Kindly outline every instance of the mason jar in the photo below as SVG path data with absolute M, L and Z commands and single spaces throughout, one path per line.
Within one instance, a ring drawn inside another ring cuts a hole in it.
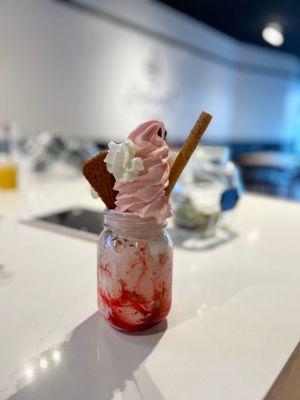
M 117 212 L 111 210 L 104 212 L 104 229 L 100 236 L 98 244 L 97 271 L 98 308 L 101 314 L 113 327 L 127 331 L 137 331 L 146 329 L 165 319 L 171 307 L 172 289 L 172 274 L 173 252 L 172 242 L 166 230 L 166 221 L 159 225 L 154 218 L 141 218 L 135 215 Z

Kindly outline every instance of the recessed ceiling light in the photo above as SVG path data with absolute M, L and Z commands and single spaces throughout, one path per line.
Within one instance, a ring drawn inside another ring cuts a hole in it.
M 28 366 L 25 370 L 24 373 L 26 378 L 29 380 L 33 379 L 34 375 L 34 371 L 32 367 Z
M 61 352 L 58 350 L 54 350 L 52 353 L 52 359 L 57 363 L 59 363 L 61 360 Z
M 46 358 L 42 358 L 39 363 L 42 370 L 46 370 L 48 367 L 48 362 Z
M 282 27 L 280 24 L 276 23 L 270 23 L 263 29 L 262 34 L 262 36 L 265 41 L 272 45 L 277 47 L 282 45 L 284 41 L 284 37 L 282 31 Z

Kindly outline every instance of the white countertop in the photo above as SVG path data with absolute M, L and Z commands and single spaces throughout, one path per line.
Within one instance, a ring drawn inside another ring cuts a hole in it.
M 127 335 L 111 328 L 97 315 L 96 296 L 96 247 L 94 243 L 27 226 L 16 221 L 22 215 L 46 212 L 75 205 L 83 205 L 95 209 L 99 204 L 90 198 L 87 185 L 81 180 L 33 184 L 19 192 L 0 192 L 0 300 L 0 399 L 10 398 L 16 400 L 71 399 L 106 400 L 110 399 L 149 400 L 210 399 L 246 400 L 262 399 L 272 384 L 299 340 L 300 324 L 300 204 L 250 195 L 243 197 L 236 218 L 236 237 L 215 247 L 197 250 L 177 244 L 175 248 L 174 271 L 174 296 L 172 309 L 167 321 L 140 335 Z

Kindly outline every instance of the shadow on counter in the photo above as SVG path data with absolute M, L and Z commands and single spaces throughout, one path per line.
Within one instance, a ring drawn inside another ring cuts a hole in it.
M 111 328 L 96 312 L 74 330 L 69 339 L 60 346 L 47 350 L 29 362 L 17 384 L 17 392 L 11 396 L 10 400 L 72 399 L 107 400 L 114 398 L 114 395 L 125 395 L 129 398 L 151 398 L 159 400 L 163 400 L 161 393 L 152 380 L 143 363 L 151 353 L 162 337 L 167 328 L 167 322 L 164 321 L 142 334 L 128 335 Z

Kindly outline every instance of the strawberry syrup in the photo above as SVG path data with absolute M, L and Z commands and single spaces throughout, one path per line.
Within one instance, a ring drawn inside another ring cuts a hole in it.
M 98 306 L 100 312 L 113 327 L 127 331 L 140 331 L 148 328 L 163 320 L 167 315 L 171 306 L 172 257 L 172 250 L 163 251 L 154 256 L 151 255 L 148 244 L 140 243 L 139 249 L 128 247 L 120 252 L 117 257 L 110 248 L 102 248 L 103 254 L 99 257 L 98 270 Z M 131 261 L 127 266 L 125 261 L 129 259 Z

